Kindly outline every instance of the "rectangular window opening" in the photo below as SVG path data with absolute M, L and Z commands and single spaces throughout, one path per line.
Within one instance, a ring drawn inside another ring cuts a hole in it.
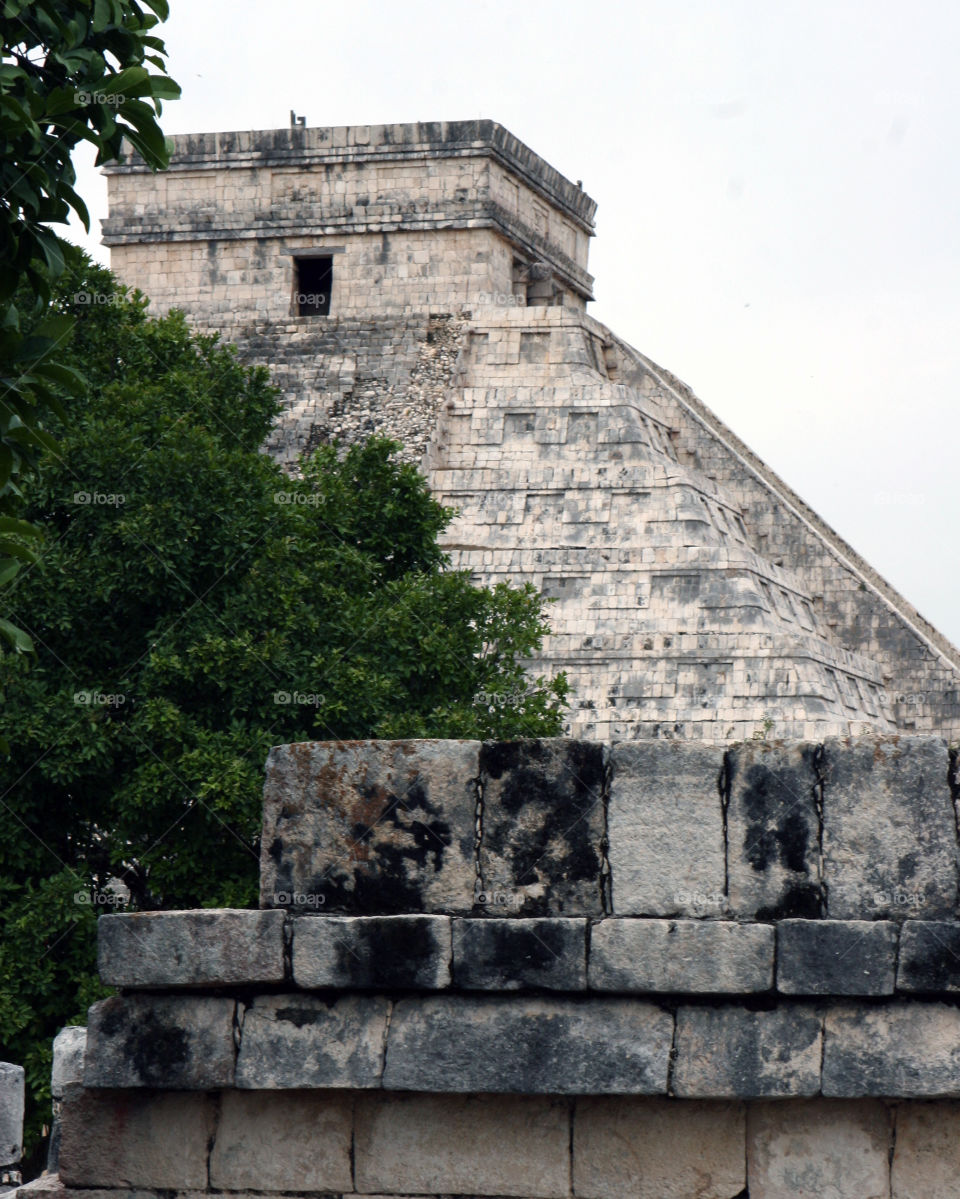
M 331 298 L 333 261 L 332 256 L 310 256 L 294 258 L 296 276 L 294 301 L 297 314 L 303 316 L 329 315 Z

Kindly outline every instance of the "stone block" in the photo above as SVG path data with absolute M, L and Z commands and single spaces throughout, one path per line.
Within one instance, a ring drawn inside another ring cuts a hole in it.
M 734 918 L 753 917 L 762 920 L 818 917 L 821 913 L 821 892 L 819 870 L 819 820 L 815 790 L 818 776 L 815 763 L 817 747 L 811 743 L 756 742 L 732 746 L 727 756 L 729 798 L 727 812 L 729 905 Z
M 341 996 L 328 1000 L 297 993 L 287 995 L 257 996 L 244 1014 L 235 1086 L 240 1089 L 259 1090 L 316 1088 L 365 1088 L 379 1086 L 383 1067 L 383 1057 L 390 1001 L 382 996 Z
M 450 918 L 443 916 L 398 915 L 363 917 L 303 916 L 294 921 L 292 951 L 293 975 L 297 985 L 305 988 L 376 989 L 441 989 L 450 985 L 451 953 Z
M 894 988 L 898 933 L 896 924 L 883 921 L 786 920 L 777 924 L 777 989 L 786 995 L 890 995 Z
M 850 1101 L 816 1099 L 757 1103 L 750 1106 L 747 1121 L 747 1155 L 750 1199 L 853 1199 L 889 1199 L 889 1150 L 891 1142 L 891 1121 L 885 1105 L 874 1100 Z
M 0 1166 L 10 1166 L 19 1162 L 21 1158 L 25 1095 L 25 1071 L 20 1065 L 0 1062 Z
M 604 831 L 604 747 L 598 743 L 557 739 L 484 743 L 480 756 L 483 794 L 480 871 L 485 891 L 515 896 L 517 915 L 599 916 L 604 912 L 601 892 Z
M 589 980 L 591 990 L 625 992 L 736 993 L 764 991 L 773 986 L 774 934 L 773 926 L 720 921 L 613 918 L 593 925 L 590 931 Z
M 470 912 L 474 903 L 476 814 L 479 742 L 415 740 L 303 743 L 273 747 L 266 768 L 261 869 L 261 906 L 367 914 Z
M 720 916 L 724 906 L 724 836 L 721 797 L 718 784 L 724 761 L 723 747 L 678 741 L 616 743 L 611 750 L 611 777 L 608 814 L 612 909 L 618 915 L 661 915 Z
M 207 909 L 195 911 L 116 914 L 102 916 L 98 921 L 98 965 L 102 982 L 127 988 L 215 986 L 249 983 L 282 983 L 284 979 L 283 912 Z
M 66 1026 L 58 1032 L 53 1042 L 53 1056 L 51 1078 L 51 1094 L 54 1101 L 62 1098 L 65 1093 L 67 1086 L 83 1082 L 87 1029 L 83 1026 Z
M 220 1116 L 210 1160 L 210 1186 L 220 1190 L 245 1190 L 287 1192 L 329 1192 L 352 1191 L 351 1142 L 353 1127 L 353 1097 L 345 1092 L 318 1093 L 263 1091 L 227 1091 L 222 1095 Z
M 235 1001 L 227 998 L 180 996 L 131 995 L 110 997 L 90 1007 L 83 1083 L 88 1087 L 119 1088 L 153 1087 L 168 1090 L 209 1090 L 233 1085 L 236 1054 L 234 1040 Z
M 960 1102 L 913 1102 L 899 1105 L 896 1111 L 896 1136 L 891 1175 L 891 1199 L 957 1199 L 960 1194 Z
M 905 1000 L 876 1007 L 850 1004 L 838 1005 L 828 1010 L 825 1021 L 822 1094 L 835 1097 L 948 1098 L 960 1096 L 960 1009 L 945 1004 Z
M 745 1188 L 745 1107 L 731 1102 L 679 1101 L 663 1098 L 599 1097 L 577 1099 L 574 1123 L 573 1192 L 584 1199 L 691 1199 L 733 1199 Z
M 741 1006 L 703 1007 L 681 1006 L 677 1013 L 676 1058 L 672 1083 L 673 1094 L 681 1098 L 774 1098 L 813 1095 L 820 1090 L 821 1018 L 810 1005 L 781 1005 L 771 1010 L 751 1010 Z
M 665 1094 L 673 1025 L 672 1016 L 654 1005 L 631 1000 L 446 995 L 399 1000 L 390 1025 L 384 1084 L 385 1089 L 436 1092 L 473 1092 L 545 1094 Z
M 827 916 L 842 919 L 913 918 L 934 919 L 953 916 L 957 893 L 957 857 L 955 816 L 948 783 L 949 760 L 946 744 L 940 738 L 893 736 L 827 740 L 824 745 L 823 847 Z
M 906 921 L 901 931 L 897 981 L 897 988 L 904 991 L 949 992 L 960 992 L 960 924 L 953 921 Z
M 584 918 L 496 918 L 455 920 L 453 924 L 453 982 L 457 989 L 509 991 L 530 988 L 562 991 L 584 991 L 586 987 L 586 956 L 587 922 Z
M 361 1192 L 383 1191 L 419 1194 L 520 1196 L 541 1199 L 564 1199 L 569 1193 L 570 1116 L 568 1100 L 544 1097 L 491 1095 L 432 1095 L 378 1094 L 361 1097 L 357 1107 L 355 1149 L 357 1190 Z
M 96 1091 L 74 1086 L 68 1088 L 62 1108 L 62 1136 L 59 1160 L 60 1179 L 69 1187 L 137 1187 L 176 1190 L 203 1189 L 207 1186 L 208 1143 L 214 1131 L 216 1103 L 212 1096 L 195 1093 Z

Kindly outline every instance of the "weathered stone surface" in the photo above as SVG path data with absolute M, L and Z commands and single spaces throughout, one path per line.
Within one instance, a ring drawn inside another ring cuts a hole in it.
M 822 1094 L 840 1097 L 936 1098 L 960 1096 L 960 1009 L 945 1004 L 904 1001 L 878 1007 L 846 1004 L 829 1009 L 825 1019 Z
M 476 789 L 479 742 L 413 740 L 304 743 L 273 747 L 266 768 L 261 868 L 261 906 L 367 914 L 471 911 L 474 902 Z
M 952 921 L 906 921 L 901 930 L 897 980 L 897 988 L 904 991 L 951 992 L 960 991 L 960 924 Z
M 629 992 L 734 993 L 764 991 L 773 986 L 774 930 L 770 925 L 748 925 L 725 921 L 669 920 L 614 918 L 593 925 L 590 931 L 589 984 L 592 990 Z
M 817 748 L 813 743 L 754 742 L 734 746 L 727 754 L 729 799 L 727 812 L 729 909 L 736 918 L 755 917 L 762 920 L 819 917 L 821 904 L 819 868 L 819 821 L 815 789 L 817 782 L 816 760 Z
M 21 1157 L 24 1114 L 25 1072 L 21 1066 L 13 1064 L 0 1062 L 0 1167 L 17 1163 Z
M 611 779 L 608 813 L 612 908 L 617 915 L 663 915 L 718 916 L 724 910 L 724 842 L 721 798 L 718 783 L 723 766 L 723 747 L 672 740 L 614 744 L 611 753 Z
M 235 1085 L 240 1089 L 363 1088 L 380 1086 L 384 1045 L 390 1001 L 382 996 L 342 996 L 328 1001 L 299 993 L 256 997 L 244 1014 Z
M 515 896 L 517 914 L 583 916 L 602 915 L 602 878 L 604 747 L 599 743 L 559 740 L 484 743 L 480 756 L 483 792 L 480 868 L 485 891 Z
M 119 1088 L 154 1087 L 170 1090 L 209 1090 L 233 1085 L 235 1066 L 234 1023 L 236 1005 L 232 999 L 207 997 L 132 995 L 107 998 L 89 1008 L 84 1080 L 86 1087 Z
M 784 920 L 777 925 L 777 989 L 783 993 L 801 995 L 889 995 L 894 991 L 898 927 L 889 921 Z
M 305 1192 L 352 1191 L 351 1144 L 353 1125 L 353 1097 L 345 1092 L 327 1093 L 228 1091 L 222 1095 L 220 1116 L 210 1160 L 210 1186 L 220 1189 Z
M 83 1083 L 84 1062 L 87 1034 L 86 1026 L 66 1026 L 58 1032 L 53 1042 L 53 1056 L 51 1078 L 51 1097 L 56 1100 L 62 1098 L 68 1085 Z
M 208 1095 L 175 1093 L 96 1091 L 70 1086 L 64 1099 L 62 1137 L 59 1161 L 60 1178 L 67 1186 L 141 1187 L 163 1189 L 204 1189 L 207 1185 L 208 1144 L 214 1128 L 216 1101 Z
M 418 1194 L 528 1196 L 546 1199 L 564 1199 L 569 1193 L 569 1101 L 525 1096 L 469 1095 L 442 1096 L 378 1094 L 360 1098 L 356 1118 L 356 1187 L 362 1194 L 377 1190 Z
M 553 998 L 475 997 L 449 995 L 398 1001 L 390 1027 L 383 1087 L 395 1090 L 545 1094 L 597 1093 L 650 1094 L 665 1093 L 673 1018 L 656 1006 L 634 1000 Z
M 923 1103 L 916 1102 L 900 1104 L 896 1112 L 896 1136 L 891 1175 L 891 1199 L 956 1199 L 960 1193 L 960 1103 L 952 1102 Z
M 301 987 L 330 987 L 348 989 L 442 989 L 450 984 L 451 952 L 450 918 L 443 916 L 398 915 L 366 917 L 306 916 L 295 919 L 293 927 L 292 959 L 294 980 Z
M 957 897 L 956 821 L 948 784 L 949 759 L 946 744 L 937 738 L 893 736 L 827 740 L 824 746 L 823 852 L 828 916 L 843 919 L 890 917 L 938 918 L 953 916 Z
M 835 1101 L 817 1099 L 750 1104 L 747 1121 L 747 1146 L 750 1199 L 889 1199 L 889 1149 L 892 1125 L 885 1105 L 876 1101 Z M 911 1199 L 926 1193 L 918 1189 Z
M 101 979 L 107 984 L 129 988 L 211 986 L 245 983 L 281 983 L 284 979 L 283 940 L 284 913 L 245 910 L 207 909 L 195 911 L 116 914 L 102 916 L 98 921 L 98 963 Z
M 585 1199 L 734 1199 L 745 1187 L 745 1108 L 740 1103 L 688 1101 L 626 1097 L 598 1098 L 577 1099 L 574 1124 L 574 1194 Z
M 813 1095 L 820 1091 L 821 1021 L 816 1011 L 808 1005 L 790 1004 L 771 1010 L 753 1011 L 734 1005 L 713 1008 L 682 1006 L 677 1011 L 676 1058 L 672 1083 L 673 1093 L 682 1098 L 769 1098 Z
M 582 991 L 586 989 L 586 954 L 587 920 L 574 918 L 495 918 L 455 920 L 453 924 L 453 979 L 455 987 L 468 990 L 497 990 L 506 991 L 531 988 L 565 991 Z

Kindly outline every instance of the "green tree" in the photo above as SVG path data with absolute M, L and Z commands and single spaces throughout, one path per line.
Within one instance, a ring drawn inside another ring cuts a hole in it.
M 39 561 L 21 573 L 11 597 L 37 648 L 30 670 L 13 654 L 0 661 L 13 750 L 0 764 L 0 1024 L 0 1054 L 27 1067 L 35 1122 L 46 1110 L 50 1039 L 60 1025 L 80 1017 L 99 988 L 94 975 L 95 915 L 112 879 L 121 879 L 137 908 L 249 905 L 256 901 L 263 762 L 271 744 L 304 739 L 550 735 L 560 732 L 565 680 L 530 683 L 521 666 L 545 632 L 539 597 L 529 588 L 479 588 L 448 566 L 436 540 L 452 514 L 433 501 L 419 472 L 394 460 L 392 443 L 375 440 L 348 452 L 322 448 L 293 480 L 258 450 L 279 408 L 264 370 L 243 368 L 230 348 L 190 332 L 178 314 L 152 320 L 142 298 L 127 296 L 108 272 L 89 265 L 59 284 L 61 308 L 79 291 L 99 295 L 103 302 L 79 310 L 70 361 L 91 382 L 61 431 L 59 456 L 43 463 L 25 515 L 49 529 L 49 544 Z
M 150 31 L 168 15 L 167 0 L 3 0 L 0 4 L 0 421 L 0 589 L 12 582 L 24 562 L 35 560 L 40 530 L 21 516 L 21 485 L 35 470 L 38 452 L 55 447 L 43 427 L 52 411 L 62 416 L 61 399 L 83 385 L 62 350 L 74 323 L 68 314 L 50 312 L 38 323 L 34 317 L 50 302 L 50 282 L 62 274 L 70 246 L 49 227 L 67 221 L 72 210 L 89 229 L 88 211 L 76 190 L 72 153 L 83 140 L 97 147 L 97 165 L 119 158 L 124 137 L 154 169 L 168 165 L 168 151 L 157 120 L 163 99 L 179 96 L 179 87 L 164 74 L 150 73 L 150 65 L 164 70 L 164 44 Z M 19 653 L 31 650 L 31 641 L 22 628 L 6 620 L 0 622 L 0 641 Z

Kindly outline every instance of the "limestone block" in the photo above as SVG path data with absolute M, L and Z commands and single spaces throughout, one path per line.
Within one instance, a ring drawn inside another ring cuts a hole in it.
M 302 916 L 294 920 L 292 952 L 293 974 L 298 986 L 309 988 L 328 987 L 347 989 L 442 989 L 450 984 L 451 952 L 450 918 L 442 916 L 399 915 L 364 917 Z
M 777 924 L 777 989 L 783 993 L 801 995 L 888 995 L 893 993 L 897 947 L 897 925 L 885 921 L 786 920 Z
M 767 990 L 773 986 L 774 934 L 773 926 L 719 921 L 613 918 L 593 925 L 590 932 L 589 983 L 591 990 L 624 992 L 739 993 Z
M 453 921 L 453 982 L 457 989 L 511 991 L 530 987 L 561 991 L 586 991 L 586 954 L 587 920 L 574 918 L 520 918 L 512 919 L 492 917 L 484 919 L 466 919 Z
M 891 1175 L 891 1199 L 958 1199 L 960 1195 L 960 1104 L 953 1102 L 913 1102 L 899 1105 L 896 1112 L 896 1136 Z
M 774 1009 L 753 1011 L 740 1006 L 704 1007 L 681 1006 L 677 1013 L 676 1057 L 672 1090 L 680 1098 L 771 1098 L 812 1095 L 820 1091 L 821 1019 L 810 1005 L 782 1005 Z
M 897 989 L 905 991 L 952 992 L 960 991 L 960 924 L 952 921 L 906 921 L 901 932 L 897 980 Z
M 545 1097 L 489 1095 L 430 1095 L 380 1094 L 361 1097 L 356 1110 L 356 1185 L 359 1192 L 384 1191 L 419 1194 L 523 1196 L 527 1199 L 564 1199 L 569 1193 L 569 1101 Z
M 871 1007 L 849 1004 L 839 1005 L 827 1011 L 824 1030 L 823 1095 L 840 1097 L 938 1098 L 960 1096 L 960 1009 L 943 1004 L 906 1001 Z
M 721 915 L 724 904 L 724 853 L 723 816 L 718 782 L 723 764 L 722 747 L 676 741 L 616 743 L 611 751 L 611 779 L 608 811 L 612 906 L 616 915 Z
M 208 1144 L 214 1130 L 216 1105 L 212 1096 L 194 1093 L 99 1091 L 71 1085 L 65 1097 L 62 1112 L 62 1136 L 59 1160 L 60 1179 L 68 1186 L 91 1187 L 138 1187 L 175 1190 L 206 1188 Z
M 209 1090 L 233 1085 L 235 1068 L 234 1022 L 236 1005 L 233 999 L 185 996 L 126 995 L 107 998 L 89 1008 L 84 1081 L 86 1087 L 123 1088 L 153 1087 L 169 1090 Z
M 98 963 L 101 979 L 107 984 L 129 988 L 211 986 L 245 983 L 280 983 L 284 981 L 283 913 L 245 910 L 209 909 L 195 911 L 116 914 L 102 916 L 98 921 Z
M 383 1086 L 392 1090 L 548 1094 L 595 1093 L 656 1094 L 665 1092 L 673 1018 L 656 1006 L 634 1000 L 535 998 L 449 995 L 399 1000 L 391 1021 Z
M 314 1093 L 265 1091 L 227 1091 L 222 1095 L 220 1116 L 210 1160 L 210 1186 L 220 1189 L 292 1192 L 332 1192 L 353 1190 L 350 1154 L 353 1123 L 353 1097 L 345 1092 Z
M 474 902 L 476 813 L 479 742 L 423 741 L 304 743 L 274 747 L 267 759 L 261 868 L 261 906 L 346 912 L 352 914 L 392 914 L 408 912 L 470 912 Z
M 256 996 L 244 1015 L 237 1066 L 236 1085 L 239 1089 L 362 1088 L 379 1086 L 383 1065 L 383 1050 L 391 1001 L 381 996 L 340 996 L 329 1001 L 297 993 L 288 995 Z
M 820 915 L 819 826 L 816 797 L 815 745 L 810 743 L 756 742 L 734 746 L 727 755 L 729 797 L 727 814 L 729 894 L 730 910 L 736 918 L 753 917 L 772 920 L 793 917 L 816 917 Z
M 9 1166 L 18 1163 L 21 1158 L 25 1092 L 25 1071 L 20 1065 L 0 1062 L 0 1166 Z
M 85 1050 L 88 1030 L 82 1026 L 66 1026 L 58 1032 L 53 1042 L 53 1055 L 51 1079 L 51 1093 L 54 1100 L 62 1098 L 68 1085 L 83 1083 Z
M 751 1104 L 747 1119 L 747 1167 L 750 1199 L 889 1199 L 889 1148 L 891 1141 L 891 1121 L 885 1105 L 874 1100 L 850 1101 L 818 1099 Z
M 957 892 L 956 822 L 948 784 L 948 754 L 946 744 L 938 738 L 892 736 L 829 740 L 824 745 L 823 854 L 828 916 L 844 919 L 891 917 L 939 918 L 953 915 Z
M 604 747 L 599 743 L 559 740 L 484 743 L 480 756 L 483 792 L 480 867 L 484 890 L 515 896 L 517 914 L 583 916 L 602 915 L 601 874 L 604 821 L 603 801 Z
M 574 1124 L 574 1194 L 585 1199 L 687 1199 L 695 1194 L 699 1199 L 732 1199 L 745 1189 L 745 1110 L 743 1104 L 726 1102 L 678 1101 L 663 1098 L 601 1097 L 577 1099 Z

